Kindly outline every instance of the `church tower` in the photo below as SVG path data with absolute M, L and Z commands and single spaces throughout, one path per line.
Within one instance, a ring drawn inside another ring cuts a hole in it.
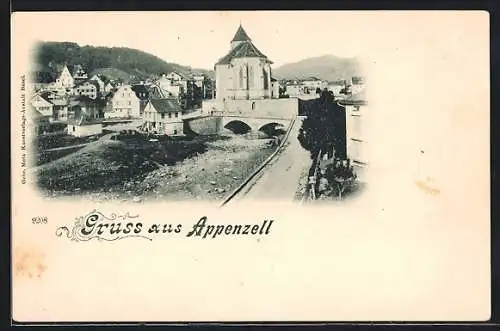
M 271 68 L 272 63 L 253 43 L 248 35 L 240 24 L 233 38 L 230 43 L 231 49 L 225 56 L 219 59 L 215 65 L 216 81 L 216 99 L 223 101 L 226 100 L 245 100 L 266 99 L 272 97 Z
M 232 50 L 242 43 L 246 41 L 251 41 L 251 40 L 245 31 L 240 22 L 240 25 L 236 33 L 231 42 L 231 50 Z

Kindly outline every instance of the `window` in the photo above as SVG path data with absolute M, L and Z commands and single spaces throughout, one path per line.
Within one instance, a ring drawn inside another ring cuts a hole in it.
M 165 116 L 164 115 L 166 114 L 162 113 L 161 116 L 161 117 L 163 120 Z
M 248 87 L 251 88 L 253 87 L 254 81 L 254 76 L 253 67 L 250 65 L 248 68 Z
M 131 105 L 131 100 L 129 100 L 128 105 Z
M 239 76 L 239 87 L 242 88 L 243 88 L 243 69 L 244 68 L 240 67 Z
M 269 88 L 268 85 L 268 75 L 265 69 L 263 67 L 263 75 L 264 85 L 264 89 L 268 89 Z
M 177 135 L 177 130 L 175 128 L 173 131 L 174 136 L 176 133 Z
M 168 113 L 168 117 L 171 118 L 172 117 L 172 113 Z
M 251 106 L 253 111 L 255 108 L 255 102 L 254 103 L 253 101 Z
M 178 118 L 178 112 L 175 112 L 175 117 Z

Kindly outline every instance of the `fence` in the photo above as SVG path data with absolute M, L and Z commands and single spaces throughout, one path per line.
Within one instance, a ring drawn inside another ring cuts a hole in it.
M 309 200 L 316 200 L 319 183 L 318 178 L 320 162 L 322 151 L 320 150 L 317 155 L 314 159 L 308 173 L 308 181 L 306 185 L 306 189 L 302 198 L 301 203 L 303 203 Z

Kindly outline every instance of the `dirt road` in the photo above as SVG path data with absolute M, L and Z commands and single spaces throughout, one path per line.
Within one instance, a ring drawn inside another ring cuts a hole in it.
M 259 175 L 255 178 L 232 199 L 235 200 L 273 200 L 292 201 L 295 195 L 300 177 L 304 170 L 310 167 L 311 161 L 309 152 L 302 148 L 297 138 L 302 122 L 298 117 L 290 133 L 287 145 L 263 170 Z

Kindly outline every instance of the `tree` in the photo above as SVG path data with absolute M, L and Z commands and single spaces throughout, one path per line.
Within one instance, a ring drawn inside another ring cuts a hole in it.
M 311 152 L 311 158 L 315 158 L 321 149 L 322 154 L 328 153 L 329 157 L 333 157 L 333 151 L 335 151 L 335 157 L 341 158 L 345 158 L 346 150 L 345 141 L 346 143 L 345 114 L 345 109 L 336 103 L 332 92 L 325 89 L 321 93 L 320 98 L 313 100 L 301 102 L 300 114 L 306 116 L 299 131 L 298 139 L 303 148 Z

